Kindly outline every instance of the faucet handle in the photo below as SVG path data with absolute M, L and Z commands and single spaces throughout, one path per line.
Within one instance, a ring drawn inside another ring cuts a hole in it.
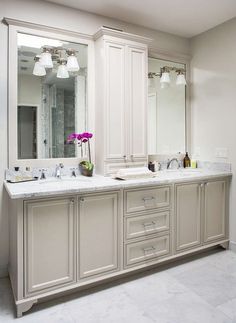
M 41 174 L 40 179 L 43 180 L 41 179 L 46 179 L 46 174 L 45 173 L 46 169 L 41 169 Z
M 71 176 L 74 177 L 76 177 L 76 169 L 77 168 L 74 167 L 70 168 L 71 172 Z

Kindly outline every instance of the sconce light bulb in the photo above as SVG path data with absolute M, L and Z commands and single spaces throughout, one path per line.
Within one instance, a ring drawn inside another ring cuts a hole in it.
M 79 71 L 80 68 L 78 62 L 77 58 L 74 54 L 74 53 L 70 55 L 69 54 L 67 61 L 67 70 L 72 72 L 76 72 Z
M 41 62 L 41 58 L 38 56 L 36 56 L 35 59 L 35 63 L 33 71 L 33 75 L 40 76 L 44 76 L 46 75 L 46 71 L 44 66 L 42 66 Z
M 185 76 L 183 73 L 179 73 L 177 76 L 176 81 L 176 85 L 186 85 L 186 81 Z
M 69 78 L 69 74 L 66 66 L 66 61 L 61 61 L 59 66 L 58 69 L 57 74 L 57 78 Z
M 40 60 L 42 65 L 46 68 L 53 68 L 53 65 L 52 56 L 49 50 L 48 49 L 44 49 L 43 53 L 41 55 L 41 60 Z
M 163 72 L 161 76 L 160 83 L 170 83 L 170 76 L 169 72 Z

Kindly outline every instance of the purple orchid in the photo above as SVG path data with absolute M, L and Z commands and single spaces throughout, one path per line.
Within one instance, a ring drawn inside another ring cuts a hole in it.
M 67 138 L 67 142 L 69 143 L 73 143 L 75 140 L 76 138 L 77 140 L 77 134 L 75 133 L 71 133 Z
M 83 137 L 84 138 L 89 139 L 93 137 L 93 134 L 88 132 L 85 132 L 81 134 Z
M 81 147 L 81 151 L 83 152 L 82 147 L 82 143 L 88 143 L 88 147 L 89 161 L 91 164 L 91 158 L 90 143 L 89 138 L 90 140 L 93 136 L 93 134 L 88 132 L 85 132 L 80 134 L 76 133 L 71 133 L 67 138 L 67 143 L 75 143 L 77 139 L 78 146 L 79 144 Z M 81 154 L 83 155 L 83 153 Z

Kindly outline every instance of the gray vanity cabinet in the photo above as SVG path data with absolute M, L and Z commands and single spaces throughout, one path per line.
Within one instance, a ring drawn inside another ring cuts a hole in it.
M 95 275 L 103 275 L 108 272 L 114 271 L 119 269 L 119 263 L 118 259 L 119 253 L 119 220 L 118 216 L 119 212 L 118 199 L 118 193 L 107 193 L 105 194 L 88 195 L 79 198 L 79 246 L 78 259 L 79 263 L 78 265 L 79 271 L 78 275 L 81 279 Z
M 181 251 L 188 248 L 192 248 L 197 246 L 201 244 L 201 229 L 200 231 L 201 223 L 201 183 L 188 183 L 186 184 L 180 184 L 176 185 L 175 196 L 176 201 L 175 218 L 175 226 L 176 230 L 175 235 L 175 245 L 177 251 Z
M 63 293 L 73 289 L 79 290 L 96 283 L 154 265 L 214 246 L 221 245 L 226 249 L 228 245 L 228 195 L 229 179 L 220 177 L 215 179 L 189 182 L 180 182 L 171 184 L 129 188 L 115 191 L 89 192 L 74 196 L 69 195 L 64 196 L 22 200 L 9 200 L 10 250 L 9 273 L 16 305 L 18 317 L 40 299 L 59 293 Z
M 222 180 L 215 181 L 204 183 L 204 239 L 204 243 L 210 243 L 216 240 L 222 239 L 227 235 L 226 228 L 226 223 L 227 219 L 226 214 L 226 208 L 227 188 L 226 181 Z
M 175 246 L 176 252 L 178 252 L 197 247 L 202 245 L 216 242 L 227 238 L 226 226 L 227 218 L 226 201 L 228 197 L 227 188 L 228 183 L 226 179 L 219 180 L 221 179 L 204 182 L 200 182 L 179 184 L 175 184 L 175 226 L 176 230 L 175 235 Z
M 48 289 L 58 288 L 61 285 L 72 283 L 75 279 L 75 206 L 75 198 L 61 198 L 59 199 L 51 199 L 25 202 L 24 231 L 25 275 L 25 294 L 36 293 Z

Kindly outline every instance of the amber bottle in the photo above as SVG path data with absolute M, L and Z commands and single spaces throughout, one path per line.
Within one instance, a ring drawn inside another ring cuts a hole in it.
M 191 163 L 190 159 L 188 155 L 188 152 L 186 152 L 186 154 L 184 158 L 183 163 L 184 168 L 189 167 L 191 167 Z

